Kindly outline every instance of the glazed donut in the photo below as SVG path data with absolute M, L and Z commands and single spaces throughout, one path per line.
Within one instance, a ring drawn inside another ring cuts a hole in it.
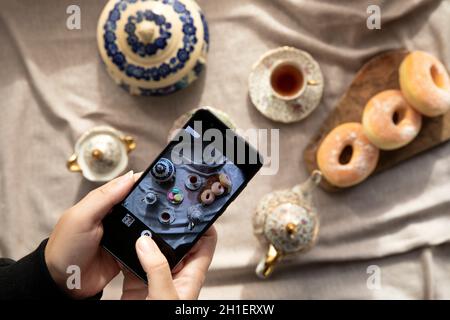
M 387 90 L 379 93 L 369 100 L 365 107 L 363 114 L 362 122 L 365 134 L 372 144 L 383 150 L 393 150 L 404 146 L 411 142 L 417 135 L 421 129 L 422 119 L 421 114 L 411 107 L 404 98 L 401 91 L 397 90 Z
M 324 139 L 319 147 L 317 154 L 317 162 L 319 168 L 328 182 L 337 187 L 347 187 L 355 185 L 366 179 L 374 170 L 377 164 L 379 156 L 379 149 L 372 144 L 365 135 L 361 123 L 345 123 L 332 130 Z
M 211 189 L 206 189 L 201 193 L 200 198 L 202 204 L 207 205 L 212 204 L 215 200 L 215 196 Z
M 420 51 L 414 51 L 407 56 L 403 61 L 400 67 L 399 72 L 400 83 L 401 89 L 406 100 L 419 112 L 426 116 L 432 117 L 441 115 L 447 112 L 450 108 L 450 78 L 443 64 L 437 59 L 428 53 Z
M 223 194 L 225 191 L 224 187 L 222 186 L 220 182 L 214 182 L 211 187 L 211 191 L 213 192 L 215 196 L 219 196 Z

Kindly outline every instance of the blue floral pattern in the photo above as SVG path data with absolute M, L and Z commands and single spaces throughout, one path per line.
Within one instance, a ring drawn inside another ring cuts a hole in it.
M 134 53 L 139 55 L 143 57 L 155 55 L 158 50 L 164 50 L 167 45 L 167 41 L 171 38 L 171 34 L 169 31 L 171 28 L 171 24 L 167 22 L 164 16 L 157 14 L 150 10 L 138 11 L 136 16 L 129 16 L 127 24 L 125 26 L 125 31 L 128 35 L 127 42 L 132 49 Z M 146 44 L 140 41 L 136 33 L 137 25 L 144 21 L 148 21 L 152 22 L 159 27 L 159 37 L 151 43 Z
M 184 78 L 172 85 L 163 88 L 153 89 L 139 88 L 139 94 L 143 96 L 161 96 L 169 94 L 187 87 L 190 83 L 189 78 L 189 76 L 185 76 Z M 199 61 L 198 61 L 193 69 L 193 71 L 195 75 L 197 78 L 204 68 L 204 64 Z M 130 87 L 126 88 L 124 87 L 125 90 L 130 91 Z
M 138 1 L 156 1 L 154 0 L 118 0 L 109 14 L 107 21 L 104 25 L 104 45 L 108 56 L 115 65 L 128 76 L 139 80 L 154 81 L 158 81 L 167 77 L 171 74 L 175 74 L 179 70 L 183 69 L 198 41 L 196 34 L 197 32 L 191 13 L 184 4 L 177 0 L 160 0 L 164 4 L 172 6 L 173 10 L 177 13 L 182 24 L 183 40 L 183 47 L 179 48 L 175 55 L 162 64 L 148 68 L 142 67 L 129 62 L 125 56 L 118 47 L 115 32 L 117 29 L 117 22 L 120 20 L 122 12 L 126 10 L 127 6 Z M 161 49 L 167 45 L 167 41 L 170 37 L 169 26 L 162 15 L 156 15 L 150 11 L 146 11 L 128 20 L 125 29 L 128 35 L 128 43 L 136 54 L 143 56 L 155 54 L 159 48 Z M 147 46 L 135 39 L 135 22 L 139 24 L 139 16 L 144 19 L 153 21 L 162 28 L 159 34 L 164 34 L 164 38 L 159 37 L 151 44 L 156 46 L 157 40 L 160 47 Z
M 204 40 L 206 44 L 206 51 L 208 51 L 209 43 L 209 31 L 208 24 L 206 20 L 206 18 L 203 13 L 200 12 L 200 14 L 203 26 L 204 32 Z

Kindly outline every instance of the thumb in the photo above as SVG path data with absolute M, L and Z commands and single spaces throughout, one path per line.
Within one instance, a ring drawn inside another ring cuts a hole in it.
M 125 197 L 132 187 L 135 181 L 133 171 L 130 171 L 124 175 L 119 177 L 92 191 L 90 193 L 74 206 L 74 209 L 82 214 L 93 223 L 99 223 L 113 207 L 115 205 L 121 201 Z
M 138 257 L 143 268 L 147 274 L 148 284 L 148 294 L 147 299 L 158 300 L 179 299 L 174 285 L 170 268 L 166 258 L 161 252 L 155 242 L 149 236 L 141 236 L 136 243 L 136 248 Z

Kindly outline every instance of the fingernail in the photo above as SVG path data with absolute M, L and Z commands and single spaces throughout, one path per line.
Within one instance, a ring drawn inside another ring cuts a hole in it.
M 131 169 L 125 176 L 129 179 L 133 177 L 134 173 L 133 169 L 132 171 Z
M 125 174 L 120 177 L 119 176 L 118 183 L 126 183 L 132 178 L 134 174 L 133 170 L 130 170 L 129 172 Z
M 140 172 L 134 173 L 133 177 L 136 179 L 141 177 L 140 176 L 144 173 L 142 171 Z
M 150 237 L 146 236 L 142 236 L 138 239 L 137 244 L 137 246 L 139 250 L 140 250 L 144 253 L 151 253 L 156 251 L 157 249 L 157 247 L 155 243 Z

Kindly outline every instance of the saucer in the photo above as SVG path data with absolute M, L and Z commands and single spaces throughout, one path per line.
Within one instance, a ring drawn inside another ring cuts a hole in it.
M 263 115 L 270 119 L 278 122 L 289 123 L 300 121 L 308 116 L 318 105 L 322 97 L 324 84 L 323 76 L 319 64 L 307 52 L 291 47 L 281 47 L 270 51 L 265 54 L 257 61 L 253 67 L 249 77 L 249 92 L 252 103 Z M 270 80 L 272 67 L 278 63 L 288 61 L 294 61 L 302 68 L 305 84 L 305 88 L 302 94 L 298 98 L 288 101 L 283 100 L 273 95 Z

